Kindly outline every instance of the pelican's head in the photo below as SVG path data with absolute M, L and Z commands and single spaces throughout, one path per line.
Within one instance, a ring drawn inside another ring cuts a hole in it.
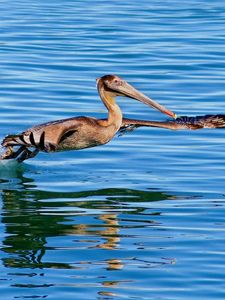
M 135 99 L 142 102 L 147 105 L 148 105 L 173 118 L 177 118 L 176 117 L 175 113 L 174 113 L 163 106 L 154 101 L 137 90 L 120 77 L 116 75 L 106 75 L 100 78 L 97 78 L 97 85 L 99 92 L 103 90 L 111 94 L 113 97 L 118 96 L 124 96 Z

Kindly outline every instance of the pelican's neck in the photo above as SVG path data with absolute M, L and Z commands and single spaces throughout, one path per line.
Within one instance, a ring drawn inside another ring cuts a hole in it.
M 121 111 L 119 106 L 117 105 L 115 101 L 115 97 L 111 94 L 113 93 L 108 92 L 103 89 L 99 89 L 99 94 L 102 100 L 108 111 L 108 118 L 105 123 L 106 126 L 111 126 L 115 127 L 116 132 L 121 127 L 122 121 L 122 111 Z

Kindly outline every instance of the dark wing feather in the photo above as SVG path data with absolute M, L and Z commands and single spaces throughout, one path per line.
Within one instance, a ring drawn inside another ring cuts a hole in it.
M 176 119 L 175 122 L 181 126 L 185 126 L 190 129 L 196 129 L 191 127 L 194 126 L 201 128 L 221 128 L 225 127 L 225 115 L 219 114 L 216 115 L 208 115 L 192 117 L 183 116 Z
M 59 145 L 61 143 L 74 134 L 77 130 L 75 129 L 71 129 L 67 131 L 61 136 L 61 138 L 59 140 Z

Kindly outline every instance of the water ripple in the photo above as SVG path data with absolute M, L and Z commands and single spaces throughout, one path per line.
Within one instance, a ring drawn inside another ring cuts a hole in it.
M 224 130 L 180 131 L 176 132 L 153 128 L 139 128 L 133 132 L 115 139 L 106 145 L 87 150 L 50 154 L 42 153 L 34 159 L 20 165 L 10 160 L 0 164 L 1 221 L 0 226 L 1 253 L 0 279 L 4 299 L 46 298 L 63 299 L 96 299 L 100 300 L 125 299 L 196 299 L 224 299 L 225 292 L 223 276 L 224 262 L 224 173 Z M 84 115 L 100 118 L 107 115 L 97 93 L 94 79 L 105 74 L 114 73 L 122 76 L 140 90 L 175 111 L 179 115 L 193 115 L 219 113 L 225 111 L 224 98 L 225 52 L 224 37 L 225 10 L 221 1 L 192 0 L 185 3 L 174 0 L 137 3 L 129 1 L 63 1 L 48 2 L 41 0 L 33 2 L 23 1 L 2 1 L 0 57 L 1 64 L 0 87 L 1 115 L 1 138 L 8 134 L 22 131 L 29 127 L 42 122 L 75 116 Z M 118 102 L 126 117 L 144 119 L 165 120 L 164 116 L 130 99 L 120 98 Z

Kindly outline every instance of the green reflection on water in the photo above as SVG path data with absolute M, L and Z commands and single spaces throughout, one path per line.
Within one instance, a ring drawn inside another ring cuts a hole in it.
M 78 267 L 72 264 L 63 262 L 49 262 L 44 259 L 46 251 L 55 249 L 48 245 L 48 238 L 53 237 L 57 237 L 61 238 L 67 236 L 79 237 L 79 243 L 82 238 L 93 239 L 91 242 L 92 248 L 110 250 L 116 249 L 119 243 L 122 238 L 120 232 L 121 227 L 120 220 L 120 214 L 139 214 L 143 213 L 145 209 L 142 204 L 139 208 L 138 203 L 164 200 L 173 197 L 160 191 L 148 190 L 139 190 L 123 188 L 111 188 L 94 190 L 67 192 L 54 192 L 38 190 L 33 179 L 25 177 L 24 172 L 24 167 L 22 166 L 15 169 L 13 174 L 1 176 L 0 182 L 2 207 L 2 223 L 5 228 L 2 251 L 6 254 L 2 259 L 5 267 L 28 268 L 64 268 L 69 269 Z M 107 268 L 112 269 L 121 268 L 121 261 L 113 258 L 107 261 Z M 150 224 L 155 224 L 152 220 L 144 220 Z M 90 247 L 90 241 L 86 244 Z M 142 226 L 138 224 L 132 226 Z

